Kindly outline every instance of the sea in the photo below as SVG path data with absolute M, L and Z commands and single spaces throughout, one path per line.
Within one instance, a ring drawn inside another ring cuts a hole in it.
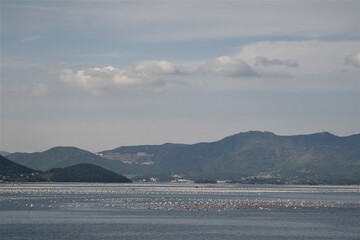
M 107 184 L 93 183 L 33 183 L 7 184 L 0 184 L 0 240 L 72 240 L 124 240 L 129 239 L 183 240 L 187 239 L 202 240 L 221 239 L 278 240 L 307 239 L 360 240 L 360 186 L 318 186 L 222 184 L 160 183 Z

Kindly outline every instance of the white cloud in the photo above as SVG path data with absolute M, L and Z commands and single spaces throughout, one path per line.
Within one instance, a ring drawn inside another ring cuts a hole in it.
M 61 80 L 68 83 L 73 84 L 85 90 L 87 90 L 96 95 L 101 93 L 105 89 L 111 87 L 114 83 L 114 78 L 118 75 L 122 73 L 121 70 L 115 68 L 111 66 L 106 67 L 102 68 L 94 67 L 96 68 L 88 68 L 79 70 L 74 72 L 73 70 L 69 69 L 64 69 L 61 74 L 60 77 Z M 119 80 L 116 81 L 119 82 Z
M 279 78 L 287 77 L 291 77 L 290 73 L 282 71 L 264 70 L 250 65 L 245 61 L 237 57 L 229 56 L 222 56 L 215 59 L 207 61 L 205 64 L 199 64 L 197 72 L 207 75 L 215 75 L 224 77 L 237 78 L 262 77 L 262 78 L 271 77 L 281 77 Z
M 241 59 L 237 57 L 229 56 L 222 56 L 207 62 L 203 65 L 200 65 L 199 69 L 200 69 L 207 74 L 213 74 L 225 77 L 237 78 L 258 77 L 268 77 L 269 75 L 257 68 L 249 65 L 248 63 Z M 271 73 L 271 77 L 273 76 Z
M 119 86 L 117 87 L 121 86 L 124 87 L 129 86 L 133 86 L 139 83 L 139 80 L 135 78 L 132 78 L 124 74 L 118 74 L 113 76 L 113 81 L 114 85 Z
M 167 61 L 143 61 L 136 63 L 132 70 L 138 74 L 147 74 L 151 75 L 166 74 L 174 74 L 178 72 L 177 68 L 174 64 Z
M 345 58 L 345 64 L 348 65 L 358 68 L 360 68 L 360 53 L 356 53 L 358 54 L 353 54 Z
M 68 69 L 63 70 L 60 77 L 63 81 L 79 87 L 94 94 L 100 94 L 106 90 L 131 88 L 156 90 L 163 89 L 168 85 L 181 82 L 195 85 L 201 82 L 206 84 L 210 83 L 217 87 L 225 86 L 255 89 L 259 88 L 264 89 L 343 89 L 356 88 L 357 84 L 354 80 L 356 72 L 349 73 L 346 77 L 341 69 L 344 63 L 344 56 L 350 56 L 346 58 L 346 64 L 359 68 L 359 54 L 352 54 L 355 50 L 360 48 L 360 42 L 352 41 L 329 41 L 314 40 L 310 41 L 269 41 L 259 42 L 242 47 L 235 56 L 225 56 L 190 64 L 177 64 L 172 62 L 159 60 L 141 61 L 122 69 L 110 66 L 102 68 L 86 68 L 75 71 Z M 263 81 L 264 78 L 282 79 L 292 77 L 293 81 L 278 80 L 270 83 Z M 224 81 L 225 78 L 231 78 L 231 81 Z M 245 79 L 253 79 L 249 82 Z
M 261 66 L 265 67 L 274 66 L 280 66 L 291 67 L 293 68 L 298 67 L 298 64 L 296 60 L 292 59 L 281 60 L 279 59 L 271 59 L 261 56 L 257 56 L 255 59 L 255 66 Z
M 180 83 L 173 78 L 183 76 L 183 82 L 187 81 L 186 77 L 193 76 L 191 77 L 204 75 L 209 76 L 218 76 L 228 78 L 240 78 L 261 77 L 259 78 L 270 77 L 275 78 L 292 77 L 288 72 L 281 71 L 265 70 L 251 66 L 246 62 L 240 58 L 229 56 L 222 56 L 215 59 L 209 60 L 203 63 L 187 65 L 180 65 L 165 61 L 154 60 L 138 62 L 128 68 L 122 69 L 116 68 L 112 66 L 108 66 L 103 68 L 96 67 L 83 69 L 76 71 L 69 69 L 63 69 L 59 77 L 63 81 L 75 85 L 96 95 L 100 94 L 105 90 L 115 87 L 119 89 L 133 87 L 146 87 L 144 88 L 162 87 L 170 83 Z
M 298 74 L 309 74 L 313 76 L 322 75 L 328 77 L 327 74 L 339 70 L 344 64 L 344 58 L 354 53 L 358 49 L 360 49 L 360 41 L 335 41 L 313 40 L 307 41 L 263 41 L 247 45 L 239 49 L 238 57 L 250 63 L 254 62 L 256 65 L 258 56 L 263 56 L 269 59 L 279 59 L 284 61 L 284 59 L 294 59 L 300 66 L 292 70 Z
M 244 61 L 238 58 L 236 58 L 228 56 L 223 56 L 217 58 L 213 60 L 211 60 L 200 66 L 199 65 L 199 69 L 202 73 L 209 74 L 214 74 L 226 77 L 253 77 L 258 75 L 256 71 L 249 65 Z
M 162 77 L 179 74 L 183 71 L 172 63 L 165 61 L 141 61 L 126 69 L 121 69 L 110 66 L 102 68 L 96 67 L 83 69 L 76 71 L 69 69 L 64 69 L 60 75 L 60 79 L 65 82 L 75 85 L 96 95 L 101 94 L 102 91 L 115 87 L 120 88 L 144 86 L 142 87 L 152 87 L 162 85 Z

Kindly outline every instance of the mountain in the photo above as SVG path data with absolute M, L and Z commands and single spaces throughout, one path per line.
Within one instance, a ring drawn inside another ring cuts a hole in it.
M 24 166 L 11 161 L 8 159 L 2 156 L 0 156 L 0 175 L 4 176 L 8 176 L 24 174 L 30 174 L 34 172 L 39 172 L 37 171 Z
M 131 180 L 125 177 L 95 165 L 85 163 L 72 166 L 61 169 L 61 168 L 52 169 L 44 173 L 29 168 L 16 163 L 4 157 L 0 156 L 0 180 L 3 181 L 43 181 L 66 182 L 112 182 L 125 183 L 132 182 Z
M 133 180 L 154 177 L 163 180 L 170 180 L 176 178 L 185 178 L 204 181 L 212 181 L 222 179 L 227 179 L 237 182 L 254 183 L 335 184 L 360 184 L 360 134 L 343 137 L 339 137 L 327 132 L 304 135 L 286 136 L 279 136 L 270 132 L 249 131 L 233 135 L 215 142 L 206 142 L 194 144 L 176 144 L 168 143 L 160 145 L 124 146 L 94 154 L 87 151 L 72 147 L 56 147 L 43 152 L 33 153 L 16 153 L 6 156 L 11 160 L 29 167 L 45 171 L 54 168 L 62 168 L 82 163 L 87 163 L 96 165 L 123 175 L 133 176 Z
M 2 156 L 0 156 L 0 182 L 4 182 L 3 181 L 7 182 L 20 181 L 24 182 L 35 181 L 42 181 L 41 172 L 39 171 L 34 170 L 19 164 L 13 162 L 6 158 Z
M 61 168 L 52 169 L 44 173 L 45 179 L 56 182 L 104 182 L 111 183 L 109 182 L 125 183 L 129 183 L 133 181 L 125 177 L 105 169 L 92 164 L 83 163 L 79 164 L 61 169 Z
M 4 151 L 0 151 L 0 156 L 1 156 L 5 157 L 11 153 Z
M 74 147 L 55 147 L 50 149 L 43 152 L 27 153 L 14 153 L 7 156 L 7 158 L 15 162 L 37 170 L 46 171 L 55 168 L 62 168 L 71 166 L 82 163 L 87 163 L 96 165 L 115 172 L 121 174 L 124 170 L 128 168 L 128 165 L 120 162 L 116 162 L 108 159 L 103 158 L 97 155 L 87 151 Z
M 327 132 L 306 135 L 288 136 L 279 136 L 269 132 L 250 131 L 227 137 L 219 141 L 206 143 L 200 143 L 191 145 L 181 144 L 146 145 L 140 146 L 121 147 L 111 150 L 100 152 L 102 157 L 123 162 L 133 166 L 132 173 L 145 176 L 156 175 L 167 176 L 175 174 L 194 179 L 255 179 L 272 179 L 277 179 L 277 182 L 340 184 L 360 183 L 360 134 L 344 137 L 339 137 Z

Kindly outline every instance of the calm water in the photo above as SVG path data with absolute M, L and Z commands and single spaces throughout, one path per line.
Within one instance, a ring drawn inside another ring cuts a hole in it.
M 252 239 L 288 239 L 360 239 L 360 186 L 341 187 L 337 186 L 282 186 L 260 185 L 207 185 L 185 184 L 57 184 L 0 184 L 0 240 L 17 239 L 67 239 L 158 239 L 163 240 L 182 239 Z

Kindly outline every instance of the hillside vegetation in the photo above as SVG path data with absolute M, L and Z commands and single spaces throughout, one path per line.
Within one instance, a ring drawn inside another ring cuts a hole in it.
M 102 168 L 95 165 L 83 163 L 84 164 L 79 164 L 61 169 L 61 168 L 52 169 L 44 173 L 45 178 L 50 181 L 59 182 L 106 182 L 108 183 L 115 182 L 128 183 L 133 181 L 125 177 L 110 171 Z
M 101 152 L 97 155 L 83 150 L 71 147 L 56 147 L 40 153 L 17 153 L 8 155 L 8 158 L 16 162 L 35 169 L 48 170 L 52 168 L 65 167 L 80 163 L 89 163 L 97 165 L 120 174 L 132 175 L 134 179 L 157 177 L 164 180 L 172 180 L 174 176 L 201 181 L 212 181 L 220 179 L 227 179 L 236 182 L 280 183 L 333 184 L 360 184 L 360 134 L 344 137 L 339 137 L 327 132 L 306 135 L 286 136 L 279 136 L 269 132 L 250 131 L 230 136 L 215 142 L 206 142 L 194 144 L 174 144 L 131 146 L 124 146 L 111 150 Z
M 117 173 L 121 173 L 129 165 L 119 162 L 115 162 L 111 160 L 103 158 L 97 155 L 87 151 L 74 147 L 55 147 L 50 149 L 43 152 L 27 153 L 14 153 L 7 156 L 7 158 L 15 162 L 29 167 L 37 170 L 46 171 L 55 168 L 63 168 L 71 166 L 78 164 L 85 163 L 96 165 L 109 170 L 113 171 Z
M 34 170 L 16 163 L 4 157 L 0 156 L 0 182 L 11 182 L 15 181 L 20 182 L 37 182 L 41 181 L 64 182 L 107 182 L 128 183 L 133 181 L 125 177 L 95 165 L 89 164 L 79 164 L 72 166 L 64 168 L 58 168 L 47 171 L 44 173 L 40 171 Z
M 118 160 L 121 160 L 121 155 L 137 157 L 140 153 L 154 163 L 150 165 L 138 165 L 138 173 L 151 173 L 160 175 L 181 174 L 194 179 L 231 179 L 236 180 L 242 178 L 256 177 L 266 179 L 282 179 L 281 181 L 289 180 L 293 183 L 322 183 L 335 184 L 360 183 L 360 134 L 347 137 L 339 137 L 326 132 L 307 135 L 289 136 L 279 136 L 269 132 L 261 132 L 254 131 L 237 134 L 215 142 L 192 144 L 194 145 L 176 144 L 152 145 L 142 146 L 122 147 L 102 152 L 102 156 L 106 158 L 108 154 L 117 154 Z
M 24 166 L 11 161 L 8 159 L 0 155 L 0 181 L 41 181 L 41 177 L 38 176 L 42 173 L 39 171 L 37 171 Z

